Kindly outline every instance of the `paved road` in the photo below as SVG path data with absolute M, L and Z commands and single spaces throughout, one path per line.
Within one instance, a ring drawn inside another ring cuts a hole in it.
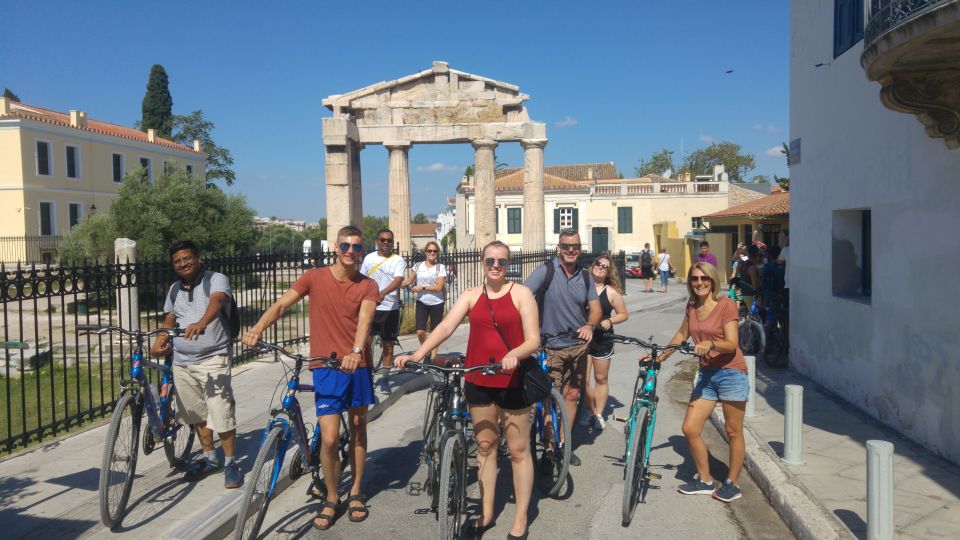
M 651 462 L 664 479 L 654 481 L 645 504 L 639 505 L 629 530 L 622 527 L 620 515 L 622 488 L 623 423 L 612 421 L 602 433 L 578 427 L 574 436 L 582 466 L 572 469 L 568 488 L 560 500 L 541 498 L 535 489 L 531 510 L 531 538 L 669 538 L 688 537 L 781 539 L 793 536 L 745 472 L 741 481 L 745 497 L 728 506 L 704 496 L 692 497 L 676 493 L 676 487 L 690 478 L 695 471 L 679 429 L 689 392 L 694 361 L 671 361 L 662 371 L 660 392 L 662 396 Z M 371 427 L 369 438 L 371 450 L 365 487 L 371 504 L 371 517 L 363 523 L 352 523 L 344 518 L 323 534 L 313 531 L 309 523 L 319 507 L 305 496 L 307 481 L 304 477 L 274 500 L 265 521 L 266 538 L 307 538 L 321 535 L 325 538 L 426 538 L 435 532 L 435 515 L 425 512 L 427 497 L 406 495 L 407 483 L 425 480 L 425 470 L 418 465 L 420 421 L 425 391 L 408 394 Z M 631 319 L 617 328 L 620 333 L 666 342 L 680 322 L 682 304 L 676 303 L 670 306 L 631 314 Z M 613 361 L 608 412 L 624 415 L 635 380 L 637 351 L 620 345 Z M 515 507 L 509 500 L 510 466 L 502 461 L 497 499 L 498 526 L 486 535 L 491 538 L 507 536 Z M 725 478 L 726 446 L 709 422 L 704 431 L 716 458 L 710 460 L 716 478 Z M 475 509 L 479 494 L 476 483 L 471 484 L 468 495 Z M 451 341 L 462 345 L 464 337 L 460 331 Z M 635 291 L 632 300 L 645 294 Z

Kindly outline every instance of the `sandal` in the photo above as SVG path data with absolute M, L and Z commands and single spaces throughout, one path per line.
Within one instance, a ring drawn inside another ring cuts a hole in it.
M 329 529 L 335 522 L 337 518 L 337 510 L 339 503 L 335 503 L 324 499 L 320 504 L 321 507 L 317 515 L 313 521 L 312 524 L 315 529 L 323 531 Z M 323 511 L 328 508 L 331 508 L 335 511 L 333 515 L 324 514 Z
M 349 521 L 354 522 L 363 522 L 369 515 L 369 506 L 366 505 L 366 497 L 362 493 L 357 495 L 353 495 L 347 498 L 346 503 L 346 513 L 347 511 Z M 360 502 L 361 506 L 352 506 L 350 502 Z M 354 515 L 355 511 L 362 514 L 358 517 Z
M 483 534 L 496 526 L 496 520 L 494 519 L 485 525 L 481 526 L 479 524 L 483 521 L 483 516 L 481 515 L 476 517 L 468 527 L 464 527 L 468 538 L 477 539 L 482 538 Z

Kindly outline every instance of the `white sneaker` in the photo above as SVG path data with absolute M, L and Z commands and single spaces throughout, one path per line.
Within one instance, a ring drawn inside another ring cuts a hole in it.
M 605 428 L 605 421 L 602 415 L 598 414 L 594 417 L 595 423 L 595 424 L 599 430 L 604 430 Z

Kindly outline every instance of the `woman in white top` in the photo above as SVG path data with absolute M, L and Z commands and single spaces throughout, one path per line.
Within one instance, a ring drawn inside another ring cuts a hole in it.
M 670 255 L 666 253 L 666 247 L 661 247 L 658 255 L 657 264 L 658 273 L 659 275 L 662 288 L 660 292 L 666 293 L 671 270 L 672 270 L 672 265 L 670 262 Z
M 408 287 L 412 284 L 410 291 L 416 293 L 415 327 L 417 336 L 421 344 L 425 341 L 427 334 L 427 320 L 430 320 L 430 330 L 434 330 L 443 318 L 445 295 L 446 267 L 438 262 L 440 247 L 436 241 L 429 241 L 424 248 L 425 260 L 414 265 L 408 277 L 403 281 L 402 286 Z M 439 349 L 434 349 L 430 355 L 435 357 Z

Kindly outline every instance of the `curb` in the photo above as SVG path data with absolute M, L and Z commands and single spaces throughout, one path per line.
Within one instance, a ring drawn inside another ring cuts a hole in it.
M 245 488 L 244 485 L 205 510 L 202 515 L 183 523 L 165 536 L 165 538 L 189 540 L 217 540 L 227 537 L 233 530 Z M 406 394 L 425 388 L 431 383 L 428 375 L 413 375 L 393 389 L 392 393 L 368 411 L 368 423 L 382 416 L 384 411 Z M 288 452 L 282 468 L 282 472 L 275 489 L 275 497 L 293 484 L 288 474 L 290 461 L 295 452 Z
M 838 539 L 848 539 L 853 537 L 849 530 L 803 486 L 801 482 L 782 464 L 779 458 L 745 422 L 744 435 L 746 449 L 744 466 L 760 489 L 796 537 L 801 540 Z M 717 408 L 710 415 L 711 422 L 725 439 L 728 440 L 724 427 L 724 418 Z

